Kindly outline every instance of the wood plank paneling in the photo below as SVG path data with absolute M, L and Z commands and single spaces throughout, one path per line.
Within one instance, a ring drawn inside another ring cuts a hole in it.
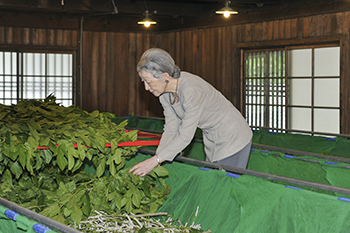
M 306 38 L 308 37 L 304 37 L 304 18 L 300 17 L 302 18 L 297 18 L 296 25 L 297 23 L 296 27 L 297 25 L 297 32 L 296 37 L 299 38 Z
M 298 19 L 295 18 L 291 19 L 291 39 L 297 38 L 297 20 Z
M 38 41 L 38 45 L 43 44 L 47 44 L 46 30 L 44 29 L 37 29 L 36 33 L 37 32 Z M 61 46 L 66 44 L 68 43 L 64 43 L 58 44 L 58 43 L 56 44 Z M 66 36 L 67 38 L 68 40 L 68 36 Z
M 333 15 L 327 14 L 325 15 L 323 15 L 323 34 L 324 36 L 331 35 L 331 29 L 332 31 L 331 25 L 332 23 L 330 22 L 334 19 Z
M 198 71 L 200 71 L 196 74 L 200 76 L 204 79 L 211 84 L 216 87 L 216 83 L 215 79 L 219 77 L 216 77 L 216 73 L 217 71 L 215 65 L 216 67 L 215 59 L 218 59 L 217 54 L 219 51 L 216 50 L 216 42 L 215 29 L 211 28 L 212 29 L 205 29 L 199 30 L 199 34 L 198 36 L 199 40 L 198 45 Z
M 252 41 L 252 25 L 250 22 L 248 25 L 247 23 L 244 27 L 244 31 L 243 29 L 242 33 L 244 40 L 249 42 Z
M 345 20 L 349 25 L 349 19 L 344 20 L 344 13 L 331 14 L 326 17 L 318 15 L 291 19 L 270 21 L 253 24 L 229 26 L 217 28 L 194 29 L 175 32 L 163 33 L 156 36 L 141 34 L 135 34 L 129 35 L 128 41 L 122 41 L 123 44 L 129 44 L 129 52 L 124 51 L 118 47 L 119 54 L 129 53 L 137 55 L 128 58 L 127 70 L 119 70 L 121 73 L 126 74 L 133 69 L 142 53 L 149 47 L 161 47 L 170 53 L 180 68 L 199 75 L 212 84 L 237 106 L 239 106 L 240 100 L 240 65 L 239 52 L 235 46 L 236 43 L 248 42 L 279 41 L 286 39 L 305 39 L 345 33 L 347 36 L 344 40 L 349 42 L 349 29 L 344 24 Z M 157 99 L 153 97 L 150 93 L 146 92 L 135 71 L 133 71 L 134 77 L 133 81 L 121 85 L 130 85 L 129 91 L 134 91 L 129 96 L 128 113 L 138 115 L 163 117 L 162 112 Z M 344 133 L 348 132 L 349 124 L 344 120 L 349 118 L 350 112 L 346 111 L 346 117 L 342 115 L 342 127 Z M 349 99 L 349 94 L 347 89 L 343 89 L 342 99 Z M 342 60 L 345 64 L 349 64 L 349 55 L 344 55 Z M 121 94 L 115 93 L 116 98 L 121 98 L 121 95 L 127 96 L 127 93 L 123 92 Z M 348 106 L 347 101 L 342 101 L 343 108 Z M 343 68 L 344 74 L 349 72 L 349 68 Z M 344 84 L 349 86 L 350 82 L 347 80 L 343 80 Z M 349 49 L 348 43 L 344 43 L 343 47 Z M 113 111 L 118 115 L 118 110 Z M 113 57 L 110 53 L 107 57 Z M 326 18 L 330 21 L 325 23 Z M 116 104 L 117 107 L 122 104 Z
M 13 37 L 12 35 L 13 39 L 12 42 L 15 44 L 20 44 L 22 39 L 22 31 L 24 31 L 20 28 L 14 28 L 12 32 L 13 33 Z
M 263 27 L 261 22 L 254 24 L 254 32 L 255 32 L 252 36 L 252 41 L 256 41 L 262 39 L 263 31 Z
M 70 49 L 73 47 L 77 48 L 77 36 L 78 32 L 69 30 L 58 30 L 48 29 L 32 28 L 26 27 L 22 28 L 2 27 L 0 25 L 0 46 L 16 45 L 19 48 L 34 48 L 30 45 L 39 46 L 45 49 L 45 46 L 50 46 L 50 48 L 57 47 L 60 49 L 63 47 L 69 47 Z
M 100 42 L 100 33 L 96 32 L 92 32 L 92 42 L 89 49 L 91 52 L 91 63 L 84 67 L 89 67 L 90 72 L 91 76 L 90 75 L 91 82 L 90 93 L 89 93 L 91 97 L 91 108 L 92 110 L 97 109 L 99 109 L 98 103 L 98 99 L 99 89 L 98 90 L 99 82 L 99 61 L 100 55 L 99 57 L 100 52 L 100 48 L 99 47 L 102 42 L 101 40 Z
M 137 47 L 136 34 L 131 32 L 128 36 L 129 40 L 128 57 L 127 61 L 127 65 L 126 65 L 128 73 L 126 77 L 130 82 L 128 87 L 129 93 L 130 98 L 129 99 L 127 112 L 118 116 L 130 115 L 128 114 L 136 115 L 135 109 L 136 103 L 136 99 L 137 95 L 136 90 L 136 86 L 140 84 L 140 79 L 136 70 L 136 65 L 138 61 L 138 58 L 136 57 L 137 51 Z
M 128 103 L 132 97 L 127 87 L 131 85 L 131 81 L 140 83 L 140 79 L 136 76 L 130 76 L 128 72 L 135 74 L 136 66 L 134 62 L 132 66 L 127 66 L 129 59 L 129 36 L 124 33 L 117 33 L 114 41 L 115 45 L 115 51 L 113 51 L 115 59 L 111 62 L 112 68 L 114 64 L 115 70 L 115 76 L 110 78 L 114 80 L 114 89 L 110 95 L 109 101 L 114 101 L 114 111 L 117 111 L 119 116 L 126 116 L 135 110 L 130 110 Z M 124 94 L 119 96 L 118 93 Z
M 136 95 L 135 99 L 136 103 L 135 108 L 135 114 L 138 115 L 145 116 L 149 116 L 148 111 L 147 113 L 148 101 L 150 96 L 144 91 L 144 87 L 141 82 L 136 82 Z M 147 49 L 144 42 L 142 34 L 137 34 L 136 37 L 136 42 L 137 40 L 136 47 L 136 62 L 138 62 L 140 57 L 141 57 L 143 52 Z M 146 111 L 145 109 L 144 105 L 145 107 L 146 105 Z
M 273 26 L 272 24 L 273 29 L 272 31 L 273 35 L 273 37 L 272 35 L 273 40 L 277 40 L 281 38 L 278 37 L 280 36 L 279 29 L 280 31 L 279 24 L 279 20 L 275 20 L 274 22 L 273 20 Z
M 97 105 L 98 109 L 101 109 L 101 111 L 107 111 L 106 104 L 107 106 L 107 101 L 111 101 L 107 98 L 107 86 L 110 80 L 113 79 L 113 76 L 107 77 L 106 73 L 107 69 L 107 48 L 107 37 L 107 33 L 105 32 L 101 32 L 99 36 L 100 36 L 99 50 L 98 57 L 99 55 L 98 67 L 97 84 L 98 82 L 97 99 Z M 112 67 L 108 67 L 108 69 L 110 68 Z
M 340 99 L 341 103 L 341 128 L 342 132 L 346 134 L 350 134 L 350 91 L 350 44 L 350 12 L 345 12 L 343 15 L 343 25 L 342 23 L 343 38 L 341 46 L 341 73 L 342 77 L 340 85 L 341 87 L 341 95 Z
M 143 52 L 148 48 L 155 47 L 156 43 L 156 35 L 151 34 L 119 33 L 84 32 L 84 43 L 83 67 L 88 67 L 88 69 L 84 69 L 83 79 L 84 85 L 84 101 L 83 108 L 89 111 L 97 110 L 111 112 L 119 116 L 125 116 L 131 114 L 137 114 L 146 116 L 159 114 L 160 107 L 157 99 L 151 94 L 144 90 L 143 84 L 140 80 L 136 71 L 136 65 Z
M 314 37 L 317 36 L 317 29 L 318 21 L 318 17 L 312 16 L 308 17 L 306 18 L 308 18 L 309 30 L 309 35 L 310 37 Z
M 89 64 L 91 64 L 92 51 L 89 46 L 92 42 L 92 32 L 84 32 L 83 34 L 82 47 L 82 57 L 83 63 L 79 65 L 83 66 L 82 67 L 82 74 L 83 80 L 81 80 L 82 84 L 82 104 L 81 108 L 89 112 L 93 110 L 92 101 L 92 97 L 91 92 L 91 88 L 92 84 L 90 76 L 91 76 L 91 72 L 89 69 Z
M 285 20 L 279 20 L 279 39 L 284 39 L 285 37 Z
M 232 85 L 228 87 L 232 90 L 226 90 L 232 94 L 230 96 L 226 95 L 233 104 L 239 109 L 240 109 L 240 94 L 241 96 L 240 87 L 241 84 L 240 79 L 240 52 L 237 47 L 237 36 L 233 36 L 231 57 L 228 59 L 232 59 L 232 65 L 231 70 L 228 76 L 231 80 L 230 79 L 231 84 Z M 233 33 L 237 35 L 237 31 L 233 27 Z
M 48 45 L 55 45 L 55 30 L 51 29 L 50 29 L 48 30 L 47 31 L 47 36 L 48 40 L 47 41 Z
M 303 17 L 303 36 L 304 38 L 308 38 L 309 36 L 309 30 L 310 32 L 309 25 L 309 17 L 305 17 L 304 19 Z
M 291 19 L 288 19 L 284 20 L 284 38 L 287 39 L 291 39 Z
M 115 98 L 114 94 L 114 90 L 116 81 L 115 76 L 118 71 L 117 68 L 117 58 L 115 54 L 115 51 L 119 48 L 116 48 L 116 43 L 115 41 L 119 39 L 115 33 L 107 33 L 106 44 L 106 80 L 108 77 L 108 81 L 106 84 L 106 96 L 105 111 L 108 112 L 114 112 L 115 110 L 115 103 L 118 99 Z
M 216 27 L 186 29 L 177 31 L 165 32 L 158 34 L 153 33 L 83 31 L 82 59 L 83 109 L 90 111 L 96 110 L 111 112 L 119 116 L 133 115 L 163 117 L 162 109 L 157 98 L 145 90 L 136 71 L 136 65 L 143 52 L 147 49 L 153 47 L 163 48 L 171 54 L 180 69 L 199 75 L 218 89 L 237 106 L 240 106 L 240 52 L 236 44 L 250 43 L 255 45 L 278 46 L 288 41 L 296 43 L 315 43 L 319 38 L 341 36 L 342 40 L 341 51 L 342 76 L 341 85 L 341 102 L 342 110 L 341 115 L 342 133 L 350 133 L 350 112 L 349 107 L 350 91 L 350 46 L 350 11 L 303 16 L 250 23 L 246 23 Z M 25 27 L 16 27 L 0 26 L 0 47 L 7 49 L 23 48 L 34 49 L 57 48 L 58 50 L 68 48 L 79 52 L 78 36 L 79 30 L 71 30 L 32 28 L 29 25 Z
M 323 15 L 318 15 L 317 18 L 318 18 L 316 28 L 317 32 L 317 36 L 319 37 L 324 35 L 323 32 L 324 31 L 323 28 L 324 30 L 323 26 L 324 28 L 323 21 Z
M 134 77 L 137 78 L 136 85 L 136 105 L 135 114 L 143 116 L 152 116 L 157 115 L 162 113 L 160 104 L 157 98 L 150 93 L 144 89 L 144 84 L 140 81 L 139 77 Z M 144 52 L 148 49 L 153 47 L 157 47 L 157 36 L 153 34 L 137 34 L 136 39 L 137 43 L 136 54 L 136 64 Z M 136 65 L 134 69 L 136 69 Z
M 217 28 L 214 32 L 216 39 L 214 43 L 215 44 L 214 48 L 213 55 L 216 56 L 215 63 L 215 69 L 212 75 L 214 75 L 215 79 L 214 82 L 217 89 L 221 89 L 223 88 L 222 83 L 225 78 L 221 76 L 223 76 L 222 64 L 223 60 L 223 56 L 224 50 L 222 46 L 223 42 L 223 38 L 222 33 L 223 29 L 221 28 Z
M 5 27 L 1 27 L 0 25 L 0 44 L 5 44 Z
M 6 27 L 5 30 L 5 43 L 8 44 L 13 44 L 13 28 L 11 27 Z
M 22 40 L 22 44 L 24 45 L 28 45 L 30 42 L 30 29 L 28 28 L 23 28 L 23 31 L 22 36 L 23 36 Z
M 336 13 L 336 17 L 337 25 L 335 29 L 335 34 L 339 34 L 340 35 L 344 33 L 344 29 L 343 25 L 346 25 L 347 23 L 347 21 L 343 19 L 346 17 L 346 13 L 342 13 L 344 12 L 340 13 Z

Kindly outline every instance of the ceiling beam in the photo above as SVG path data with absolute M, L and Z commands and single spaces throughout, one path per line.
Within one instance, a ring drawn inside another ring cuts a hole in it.
M 40 28 L 75 29 L 79 28 L 80 20 L 84 15 L 84 30 L 108 31 L 151 32 L 161 32 L 197 28 L 223 26 L 238 24 L 259 22 L 334 12 L 345 11 L 350 11 L 350 1 L 346 0 L 308 0 L 308 7 L 305 7 L 305 1 L 299 0 L 286 0 L 282 5 L 280 0 L 275 1 L 271 0 L 263 2 L 269 3 L 274 2 L 279 4 L 266 5 L 260 8 L 245 8 L 239 11 L 239 15 L 233 15 L 227 19 L 215 13 L 211 4 L 217 4 L 222 5 L 222 3 L 215 1 L 176 0 L 162 1 L 155 0 L 147 1 L 147 8 L 144 1 L 126 0 L 114 0 L 118 9 L 118 13 L 113 12 L 113 7 L 112 0 L 64 0 L 64 6 L 61 6 L 61 0 L 0 0 L 0 26 L 10 26 Z M 150 17 L 159 23 L 147 29 L 136 23 L 143 18 L 144 9 L 147 9 L 151 12 L 158 11 Z M 196 5 L 195 2 L 210 2 L 210 7 L 207 5 Z M 237 3 L 245 0 L 236 1 L 232 0 Z M 246 0 L 251 2 L 254 0 Z
M 57 1 L 49 0 L 0 0 L 0 9 L 16 9 L 20 11 L 35 11 L 58 12 L 81 13 L 101 13 L 106 12 L 113 11 L 113 6 L 111 0 L 97 0 L 99 1 L 93 0 L 55 0 Z

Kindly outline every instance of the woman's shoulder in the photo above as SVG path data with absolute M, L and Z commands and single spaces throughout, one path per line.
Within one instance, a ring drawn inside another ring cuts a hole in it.
M 193 84 L 192 85 L 200 83 L 204 81 L 200 76 L 190 73 L 191 72 L 182 71 L 181 74 L 180 78 L 180 82 L 184 83 L 183 84 L 189 85 Z
M 184 71 L 181 72 L 180 81 L 182 88 L 197 89 L 204 89 L 206 90 L 212 88 L 212 86 L 206 81 L 198 75 L 194 74 Z
M 180 78 L 186 78 L 188 77 L 195 78 L 193 77 L 200 78 L 198 75 L 191 73 L 187 71 L 181 71 L 181 75 Z
M 209 86 L 206 81 L 197 75 L 187 72 L 181 72 L 180 82 L 179 89 L 179 96 L 182 103 L 193 104 L 198 105 L 205 99 L 207 95 L 211 93 L 210 87 Z

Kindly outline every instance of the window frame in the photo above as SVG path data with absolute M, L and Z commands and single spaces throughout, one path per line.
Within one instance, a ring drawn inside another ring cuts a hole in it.
M 71 74 L 72 80 L 72 90 L 71 97 L 72 105 L 77 106 L 77 97 L 76 93 L 77 87 L 77 72 L 76 63 L 77 55 L 76 51 L 69 48 L 50 48 L 46 49 L 38 48 L 37 49 L 33 48 L 17 48 L 15 49 L 7 48 L 7 46 L 0 46 L 0 51 L 3 52 L 16 53 L 16 75 L 15 73 L 17 83 L 17 91 L 16 102 L 20 101 L 24 99 L 23 90 L 23 81 L 24 75 L 23 66 L 23 62 L 24 56 L 22 55 L 27 53 L 36 54 L 45 54 L 45 63 L 44 61 L 45 69 L 45 75 L 32 75 L 35 77 L 44 76 L 46 82 L 50 76 L 47 71 L 47 56 L 50 54 L 65 54 L 72 55 L 72 76 Z M 45 84 L 45 89 L 47 88 L 47 84 Z M 4 100 L 7 98 L 0 97 Z M 0 75 L 6 75 L 4 73 Z M 51 93 L 47 93 L 48 96 Z M 56 98 L 59 100 L 62 98 Z M 64 97 L 62 100 L 66 100 Z M 32 47 L 37 47 L 36 45 Z M 36 97 L 32 99 L 37 99 Z M 39 98 L 42 99 L 44 98 Z
M 286 119 L 286 128 L 276 128 L 266 127 L 266 124 L 262 127 L 251 126 L 252 129 L 264 129 L 275 132 L 292 132 L 303 133 L 313 135 L 340 135 L 343 131 L 342 127 L 343 123 L 342 107 L 343 105 L 341 96 L 342 92 L 343 75 L 342 68 L 342 48 L 341 37 L 335 41 L 333 37 L 321 40 L 317 43 L 306 43 L 311 40 L 298 40 L 297 44 L 295 39 L 291 42 L 280 42 L 273 44 L 261 42 L 262 43 L 246 43 L 237 45 L 238 49 L 240 49 L 241 63 L 240 76 L 241 80 L 241 110 L 243 115 L 246 116 L 246 90 L 245 75 L 246 59 L 245 57 L 247 52 L 251 52 L 266 51 L 266 52 L 274 50 L 285 50 L 285 60 L 286 66 L 285 75 L 286 91 L 288 91 L 289 81 L 292 77 L 289 76 L 289 70 L 288 51 L 294 49 L 304 49 L 306 48 L 314 50 L 315 48 L 332 47 L 336 46 L 340 48 L 340 55 L 339 70 L 340 68 L 339 76 L 334 77 L 334 76 L 327 78 L 339 78 L 339 107 L 325 107 L 315 106 L 314 100 L 311 107 L 313 115 L 314 109 L 335 109 L 339 110 L 339 134 L 320 132 L 314 131 L 314 117 L 312 114 L 311 120 L 312 130 L 300 130 L 290 129 L 288 119 L 289 121 L 289 111 L 290 107 L 295 107 L 294 105 L 290 105 L 290 97 L 288 92 L 286 95 L 285 109 Z M 314 80 L 324 77 L 314 76 L 314 59 L 313 57 L 312 64 L 312 76 L 307 78 L 312 78 L 312 92 L 314 92 Z M 310 98 L 314 99 L 314 93 Z M 269 71 L 265 71 L 267 76 Z M 264 77 L 268 79 L 269 77 Z

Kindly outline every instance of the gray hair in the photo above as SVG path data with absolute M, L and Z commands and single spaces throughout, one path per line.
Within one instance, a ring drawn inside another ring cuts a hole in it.
M 156 78 L 160 80 L 164 73 L 168 73 L 171 77 L 175 78 L 179 78 L 180 76 L 180 69 L 175 63 L 173 59 L 169 53 L 161 49 L 157 48 L 152 48 L 147 50 L 146 50 L 141 57 L 139 62 L 137 65 L 137 71 L 140 72 L 143 70 L 151 74 Z

